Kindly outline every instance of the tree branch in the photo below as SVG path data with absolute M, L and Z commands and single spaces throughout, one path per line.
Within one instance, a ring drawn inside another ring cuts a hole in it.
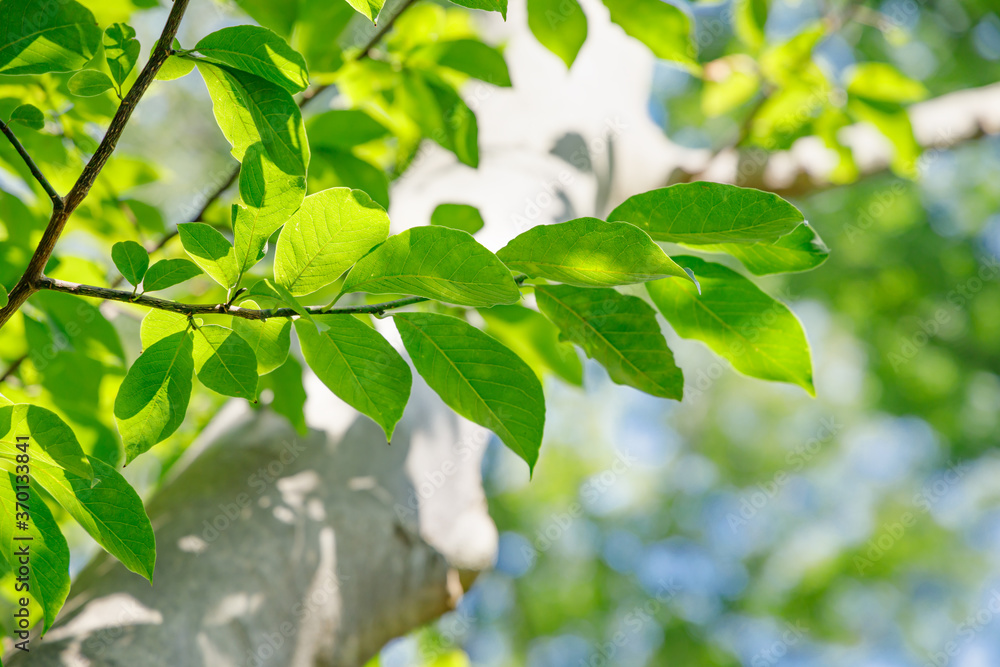
M 54 210 L 62 207 L 64 203 L 62 199 L 52 186 L 7 124 L 0 120 L 0 129 L 7 137 L 15 149 L 25 162 L 31 173 L 48 195 L 53 204 Z
M 70 216 L 85 198 L 113 151 L 135 108 L 168 56 L 167 52 L 175 36 L 189 0 L 174 0 L 173 6 L 165 24 L 156 48 L 152 52 L 148 61 L 119 107 L 98 147 L 71 190 L 62 201 L 62 206 L 56 206 L 40 241 L 25 271 L 9 295 L 9 304 L 0 310 L 0 329 L 38 287 L 38 283 Z
M 188 304 L 164 299 L 143 294 L 135 295 L 129 291 L 75 283 L 42 276 L 36 283 L 38 289 L 56 291 L 84 297 L 91 297 L 112 301 L 123 302 L 186 315 L 197 315 L 204 314 L 227 315 L 252 320 L 265 320 L 273 318 L 284 318 L 296 316 L 297 312 L 290 308 L 262 309 L 249 309 L 227 304 Z M 431 300 L 425 297 L 412 296 L 381 303 L 341 307 L 308 306 L 304 309 L 311 315 L 334 314 L 338 315 L 361 314 L 372 314 L 380 317 L 387 311 Z M 527 276 L 518 276 L 515 280 L 520 286 Z

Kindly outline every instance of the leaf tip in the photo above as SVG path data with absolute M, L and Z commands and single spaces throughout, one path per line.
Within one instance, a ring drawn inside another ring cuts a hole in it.
M 686 267 L 682 267 L 685 272 L 689 278 L 696 287 L 699 297 L 702 293 L 701 286 L 694 273 L 691 269 Z

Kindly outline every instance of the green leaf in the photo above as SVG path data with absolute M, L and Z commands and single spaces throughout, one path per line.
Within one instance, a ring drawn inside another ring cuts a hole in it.
M 154 263 L 146 272 L 143 282 L 143 291 L 146 292 L 162 290 L 180 283 L 203 273 L 193 262 L 182 259 L 166 259 Z
M 28 501 L 19 508 L 17 498 L 18 483 L 14 474 L 0 470 L 0 562 L 5 562 L 10 570 L 16 570 L 20 564 L 17 553 L 26 544 L 30 551 L 31 568 L 27 580 L 28 589 L 20 592 L 18 596 L 28 596 L 42 611 L 44 620 L 43 633 L 48 631 L 54 622 L 68 595 L 70 588 L 69 566 L 70 556 L 67 543 L 35 484 L 29 484 Z M 24 510 L 25 505 L 30 516 L 25 528 L 18 528 L 15 523 L 16 513 Z
M 135 37 L 135 30 L 126 23 L 114 23 L 105 30 L 103 41 L 106 60 L 113 79 L 119 86 L 123 84 L 137 62 L 140 50 L 140 43 Z
M 260 389 L 270 389 L 274 396 L 269 406 L 273 411 L 286 417 L 299 434 L 305 435 L 308 429 L 305 421 L 304 406 L 307 398 L 303 383 L 303 370 L 301 365 L 294 357 L 289 356 L 285 363 L 272 372 L 260 378 Z
M 550 51 L 563 60 L 567 67 L 571 67 L 580 49 L 586 40 L 588 28 L 587 19 L 577 0 L 527 0 L 528 26 L 537 40 Z
M 583 367 L 576 349 L 572 344 L 559 340 L 559 331 L 546 317 L 534 310 L 515 304 L 495 306 L 478 310 L 487 324 L 485 331 L 511 349 L 531 367 L 541 380 L 546 373 L 553 373 L 569 383 L 580 387 L 583 383 Z
M 10 123 L 16 123 L 37 131 L 44 129 L 45 121 L 43 112 L 36 107 L 30 104 L 24 104 L 17 107 L 11 112 Z
M 271 372 L 282 365 L 287 358 L 290 346 L 290 332 L 292 324 L 290 318 L 274 318 L 266 320 L 253 320 L 237 317 L 232 317 L 232 329 L 248 344 L 255 356 L 257 364 L 257 374 L 264 375 Z M 247 300 L 240 304 L 240 308 L 261 309 L 255 300 Z
M 918 175 L 917 162 L 921 153 L 921 148 L 915 137 L 909 115 L 905 108 L 899 104 L 871 101 L 864 98 L 851 96 L 848 100 L 847 110 L 855 120 L 867 122 L 873 125 L 892 143 L 893 151 L 891 167 L 894 172 L 907 178 L 914 178 Z
M 496 11 L 500 12 L 504 20 L 506 20 L 507 4 L 507 0 L 451 0 L 454 4 L 473 9 L 478 9 L 486 11 Z
M 325 148 L 314 149 L 309 172 L 309 189 L 315 191 L 339 187 L 345 187 L 366 192 L 374 202 L 387 209 L 389 205 L 389 181 L 385 172 L 371 163 L 357 157 L 348 150 Z
M 827 260 L 829 250 L 812 227 L 807 223 L 802 223 L 794 230 L 773 243 L 704 245 L 696 246 L 697 250 L 708 252 L 725 252 L 739 259 L 748 270 L 755 275 L 766 275 L 778 273 L 806 271 L 815 268 Z
M 125 448 L 126 462 L 130 462 L 175 432 L 183 421 L 191 394 L 194 369 L 193 352 L 193 337 L 189 331 L 169 335 L 146 348 L 129 370 L 119 389 L 114 406 L 114 413 Z
M 476 168 L 479 160 L 478 141 L 478 125 L 474 114 L 451 85 L 427 71 L 407 69 L 401 85 L 397 91 L 403 109 L 417 124 L 425 136 L 432 139 L 444 148 L 454 153 L 463 164 Z
M 318 147 L 340 149 L 347 149 L 382 138 L 390 134 L 389 130 L 367 113 L 359 109 L 339 109 L 325 112 L 312 117 L 306 124 L 310 145 L 314 148 Z
M 210 94 L 217 123 L 232 146 L 232 155 L 242 163 L 249 146 L 262 142 L 267 155 L 280 170 L 289 175 L 304 176 L 309 160 L 309 149 L 299 107 L 288 91 L 273 82 L 224 65 L 212 65 L 202 60 L 197 63 Z
M 9 302 L 8 292 L 4 286 L 0 283 L 0 308 L 6 307 Z
M 527 462 L 531 471 L 536 463 L 541 444 L 545 418 L 545 403 L 541 385 L 531 368 L 512 351 L 490 336 L 461 320 L 451 316 L 426 313 L 395 313 L 393 317 L 404 344 L 417 370 L 435 392 L 458 414 L 493 431 L 513 451 Z
M 736 243 L 752 243 L 760 241 L 774 241 L 790 232 L 804 220 L 803 215 L 793 206 L 773 193 L 718 183 L 697 182 L 670 186 L 630 197 L 607 216 L 610 221 L 625 221 L 637 226 L 657 241 L 693 244 Z
M 67 83 L 67 87 L 70 93 L 79 97 L 92 97 L 100 95 L 107 91 L 112 89 L 114 85 L 110 78 L 102 72 L 95 70 L 81 70 L 72 76 Z
M 363 192 L 346 188 L 333 188 L 306 197 L 302 205 L 284 227 L 278 239 L 274 266 L 275 280 L 295 296 L 310 294 L 332 283 L 372 248 L 387 238 L 389 230 L 389 220 L 384 210 L 376 204 Z
M 677 257 L 684 266 L 691 267 L 697 274 L 702 285 L 702 295 L 678 281 L 659 281 L 647 284 L 648 291 L 659 310 L 680 336 L 701 340 L 718 354 L 730 361 L 737 370 L 752 377 L 798 384 L 814 395 L 809 347 L 798 319 L 785 305 L 767 295 L 749 280 L 729 268 L 694 257 Z
M 416 227 L 391 237 L 362 259 L 352 268 L 345 281 L 341 293 L 362 292 L 378 294 L 412 294 L 455 304 L 475 307 L 517 302 L 521 294 L 510 272 L 496 256 L 473 239 L 468 233 L 443 227 Z
M 759 49 L 765 42 L 765 27 L 768 15 L 769 0 L 735 0 L 734 7 L 733 22 L 734 32 L 745 44 L 753 49 Z
M 259 24 L 268 26 L 280 34 L 287 37 L 290 35 L 301 5 L 303 4 L 302 0 L 283 2 L 276 2 L 272 0 L 235 0 L 238 6 Z
M 335 394 L 351 406 L 370 417 L 381 426 L 389 440 L 397 423 L 402 416 L 410 393 L 412 378 L 409 366 L 388 342 L 374 329 L 352 316 L 329 315 L 314 317 L 327 327 L 321 334 L 313 326 L 298 320 L 295 326 L 305 360 L 323 383 Z
M 177 227 L 183 247 L 187 253 L 201 269 L 218 283 L 227 289 L 235 286 L 239 279 L 240 273 L 236 260 L 234 248 L 220 232 L 208 224 L 198 222 L 180 223 Z
M 304 176 L 284 174 L 267 155 L 261 143 L 248 146 L 239 175 L 239 191 L 245 206 L 234 206 L 234 218 L 233 222 L 236 265 L 241 275 L 247 271 L 263 257 L 267 241 L 276 230 L 289 219 L 302 204 L 306 190 L 306 182 Z
M 145 248 L 139 243 L 133 241 L 117 242 L 112 246 L 112 259 L 116 267 L 125 279 L 134 286 L 139 285 L 146 273 L 149 266 L 149 256 Z
M 376 19 L 384 4 L 384 0 L 347 0 L 348 3 L 359 13 L 365 17 L 374 24 Z
M 155 79 L 165 81 L 174 80 L 182 77 L 188 74 L 194 69 L 195 63 L 192 61 L 178 56 L 170 55 L 165 61 L 157 73 Z M 179 51 L 183 48 L 175 37 L 172 43 L 173 49 Z M 158 40 L 153 45 L 154 51 Z
M 0 5 L 0 25 L 3 29 L 0 33 L 0 74 L 17 75 L 75 71 L 82 68 L 98 49 L 102 33 L 90 10 L 72 0 L 63 0 L 42 6 L 37 0 L 4 0 Z
M 683 377 L 664 338 L 653 309 L 639 297 L 623 295 L 613 289 L 603 288 L 582 289 L 570 286 L 538 286 L 535 290 L 538 307 L 561 331 L 561 339 L 570 341 L 581 347 L 587 355 L 603 365 L 615 383 L 631 386 L 654 396 L 679 400 L 683 397 Z M 665 279 L 665 283 L 682 282 Z
M 24 404 L 14 404 L 0 407 L 0 464 L 10 472 L 18 472 L 11 464 L 16 464 L 17 456 L 22 453 L 17 447 L 18 437 L 27 437 L 31 444 L 31 460 L 33 466 L 44 464 L 73 473 L 88 480 L 93 478 L 92 467 L 69 426 L 57 414 L 39 406 Z
M 194 367 L 199 380 L 210 389 L 224 395 L 249 399 L 256 400 L 258 378 L 256 357 L 252 348 L 245 340 L 231 329 L 218 325 L 204 325 L 196 328 L 193 351 Z
M 697 53 L 692 37 L 692 21 L 684 11 L 677 7 L 661 0 L 602 0 L 610 12 L 611 21 L 623 28 L 626 34 L 644 43 L 656 57 L 681 64 L 690 70 L 696 71 L 700 69 L 696 59 Z
M 286 288 L 281 285 L 265 279 L 257 282 L 246 292 L 245 296 L 252 299 L 261 304 L 262 308 L 272 309 L 277 308 L 290 308 L 301 317 L 310 321 L 320 328 L 319 323 L 314 321 L 311 315 Z
M 496 254 L 513 271 L 522 272 L 533 278 L 542 278 L 583 287 L 625 285 L 671 276 L 691 279 L 680 266 L 673 262 L 653 240 L 639 228 L 626 223 L 610 223 L 594 218 L 581 218 L 557 224 L 536 226 L 516 237 Z
M 442 40 L 425 46 L 415 51 L 410 57 L 410 62 L 415 65 L 434 64 L 457 71 L 491 84 L 502 87 L 510 87 L 511 83 L 507 65 L 502 54 L 495 48 L 475 39 Z
M 309 75 L 303 57 L 288 45 L 284 39 L 267 28 L 258 26 L 240 25 L 221 29 L 206 36 L 196 44 L 195 50 L 215 62 L 224 64 L 274 83 L 293 94 L 303 91 L 309 84 Z
M 928 91 L 923 84 L 904 75 L 889 63 L 863 62 L 853 66 L 848 75 L 847 92 L 851 95 L 862 97 L 872 101 L 905 104 L 916 102 L 927 97 Z
M 438 205 L 433 212 L 430 219 L 431 225 L 448 227 L 474 234 L 484 227 L 484 221 L 478 209 L 472 205 L 447 203 Z
M 74 295 L 49 291 L 43 291 L 32 295 L 32 303 L 43 309 L 50 318 L 55 329 L 60 334 L 64 334 L 75 350 L 90 358 L 104 362 L 124 362 L 125 355 L 116 329 L 102 314 L 100 309 Z
M 189 320 L 185 315 L 166 310 L 150 309 L 144 317 L 140 326 L 140 339 L 144 350 L 155 343 L 173 334 L 186 331 L 189 325 Z

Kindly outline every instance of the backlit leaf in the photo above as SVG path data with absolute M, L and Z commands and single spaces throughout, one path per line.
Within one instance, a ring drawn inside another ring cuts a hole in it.
M 409 396 L 412 380 L 409 366 L 388 342 L 374 329 L 350 315 L 314 316 L 325 325 L 325 330 L 319 334 L 314 326 L 299 320 L 295 324 L 304 359 L 323 383 L 341 399 L 378 423 L 390 440 L 396 424 L 401 417 Z
M 138 59 L 140 48 L 140 43 L 135 37 L 135 30 L 126 23 L 116 23 L 111 25 L 105 30 L 103 40 L 106 60 L 113 79 L 120 87 L 133 69 Z
M 184 249 L 199 267 L 214 280 L 225 288 L 231 288 L 239 281 L 240 273 L 236 261 L 234 248 L 230 243 L 219 231 L 207 224 L 198 222 L 180 223 L 177 228 Z
M 432 225 L 448 227 L 474 234 L 484 227 L 484 221 L 477 207 L 465 204 L 454 204 L 446 203 L 438 205 L 432 213 L 430 221 Z
M 143 282 L 143 292 L 162 290 L 185 281 L 202 273 L 201 269 L 191 262 L 183 259 L 166 259 L 154 263 L 146 272 Z
M 116 267 L 125 279 L 131 284 L 136 287 L 143 279 L 149 266 L 149 256 L 145 248 L 139 243 L 133 241 L 117 242 L 112 248 L 112 259 Z
M 258 26 L 240 25 L 223 28 L 204 37 L 195 46 L 196 51 L 216 62 L 225 64 L 277 84 L 292 94 L 300 92 L 309 86 L 309 76 L 304 59 L 281 37 L 267 28 Z
M 560 330 L 562 339 L 570 341 L 581 347 L 591 357 L 603 365 L 614 382 L 634 387 L 655 396 L 680 400 L 683 395 L 683 377 L 664 338 L 653 309 L 640 298 L 621 294 L 613 289 L 603 288 L 582 289 L 570 286 L 545 286 L 534 289 L 539 308 Z M 660 282 L 690 284 L 692 291 L 696 289 L 691 283 L 666 279 Z
M 699 69 L 696 59 L 697 54 L 692 36 L 692 21 L 686 13 L 676 6 L 661 0 L 602 0 L 610 12 L 611 21 L 623 28 L 626 34 L 644 43 L 656 57 L 681 64 L 690 69 L 695 70 Z
M 204 325 L 196 328 L 194 336 L 193 356 L 194 366 L 198 378 L 206 387 L 224 395 L 256 400 L 258 379 L 257 361 L 253 350 L 245 340 L 231 329 L 218 325 Z
M 790 233 L 771 243 L 701 245 L 696 249 L 707 252 L 725 252 L 739 259 L 748 270 L 755 275 L 767 275 L 777 273 L 805 271 L 817 267 L 827 259 L 829 250 L 812 227 L 805 222 Z
M 764 293 L 749 280 L 729 268 L 693 257 L 677 257 L 681 264 L 692 268 L 700 278 L 702 294 L 680 281 L 657 281 L 646 285 L 656 306 L 680 336 L 703 341 L 718 354 L 730 361 L 739 372 L 761 379 L 796 383 L 814 395 L 809 347 L 799 321 L 785 305 Z
M 520 297 L 520 292 L 510 272 L 496 256 L 473 239 L 468 233 L 443 227 L 416 227 L 391 237 L 362 259 L 352 268 L 345 281 L 341 293 L 362 292 L 378 294 L 411 294 L 466 306 L 488 306 L 503 303 L 515 303 Z
M 528 26 L 535 37 L 540 43 L 557 56 L 569 67 L 572 65 L 580 49 L 586 40 L 588 24 L 586 16 L 577 0 L 527 0 Z
M 580 218 L 557 224 L 536 226 L 521 234 L 496 253 L 512 271 L 524 273 L 533 278 L 542 278 L 584 287 L 624 285 L 673 276 L 690 279 L 680 266 L 673 262 L 653 240 L 639 228 L 626 223 L 610 223 L 594 218 Z
M 545 417 L 545 403 L 540 382 L 530 367 L 513 352 L 495 339 L 458 318 L 430 313 L 396 313 L 393 317 L 406 349 L 419 373 L 449 406 L 459 414 L 491 430 L 533 470 L 541 446 Z
M 93 97 L 112 89 L 114 85 L 112 81 L 107 75 L 100 71 L 87 69 L 79 71 L 71 77 L 67 83 L 67 87 L 70 93 L 79 97 Z
M 82 5 L 72 0 L 61 0 L 41 7 L 37 0 L 4 0 L 0 5 L 0 26 L 4 27 L 0 33 L 0 74 L 40 74 L 48 72 L 67 72 L 81 69 L 97 50 L 101 37 L 101 31 L 92 13 Z
M 237 317 L 232 317 L 232 328 L 251 348 L 256 358 L 258 375 L 263 375 L 271 372 L 283 364 L 288 356 L 290 345 L 290 332 L 292 324 L 290 318 L 273 318 L 266 320 L 254 320 Z M 252 300 L 247 300 L 240 304 L 240 308 L 260 309 L 258 303 Z

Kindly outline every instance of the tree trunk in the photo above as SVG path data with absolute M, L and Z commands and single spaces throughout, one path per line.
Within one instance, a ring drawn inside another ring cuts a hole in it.
M 379 427 L 365 417 L 332 414 L 323 429 L 298 438 L 284 419 L 266 412 L 249 418 L 245 413 L 219 429 L 224 433 L 160 490 L 147 506 L 156 533 L 158 554 L 153 586 L 102 552 L 77 577 L 62 616 L 44 639 L 33 639 L 30 654 L 13 655 L 10 665 L 214 667 L 334 667 L 363 665 L 386 642 L 449 611 L 477 571 L 492 565 L 497 543 L 496 529 L 489 518 L 479 470 L 490 432 L 457 419 L 420 381 L 390 447 Z

